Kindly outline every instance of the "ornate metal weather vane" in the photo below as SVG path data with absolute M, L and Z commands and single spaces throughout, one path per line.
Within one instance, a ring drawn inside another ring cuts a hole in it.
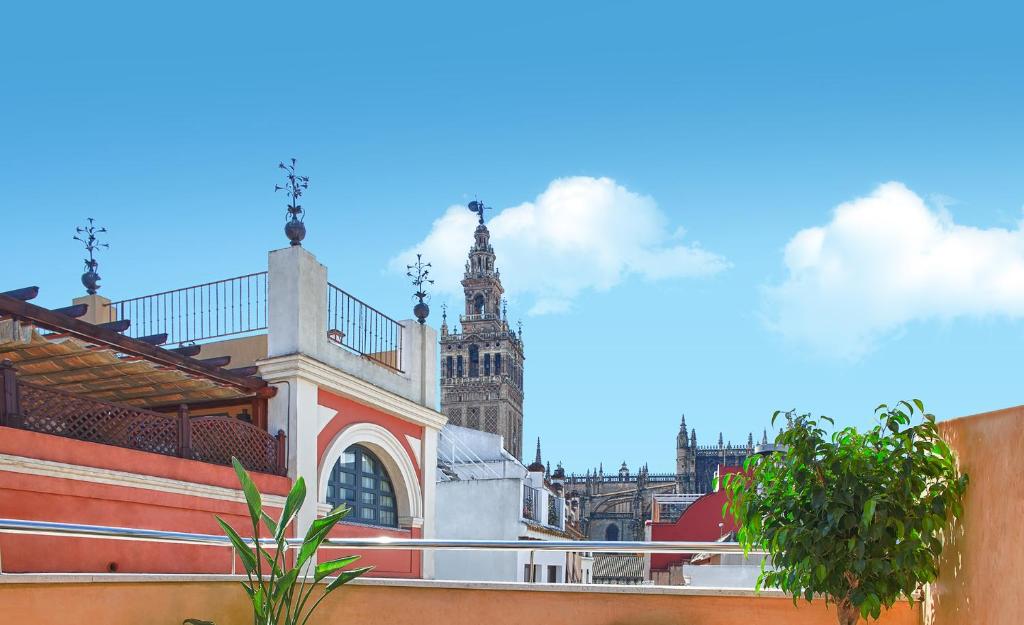
M 304 223 L 304 210 L 298 201 L 308 187 L 309 177 L 296 174 L 296 158 L 291 158 L 291 164 L 287 165 L 283 162 L 279 163 L 279 169 L 285 170 L 287 182 L 284 186 L 275 185 L 275 191 L 285 190 L 291 199 L 287 207 L 285 232 L 290 241 L 292 246 L 300 246 L 306 234 Z
M 479 218 L 479 224 L 484 225 L 484 210 L 492 210 L 492 208 L 485 206 L 483 202 L 478 200 L 474 200 L 467 205 L 470 211 L 478 214 Z
M 415 264 L 407 265 L 407 276 L 412 278 L 412 284 L 418 289 L 414 295 L 419 301 L 414 308 L 414 314 L 420 324 L 424 324 L 426 319 L 429 314 L 429 307 L 424 300 L 429 297 L 424 288 L 424 284 L 433 284 L 435 281 L 429 278 L 431 263 L 422 263 L 421 254 L 417 253 L 417 259 Z
M 94 218 L 88 217 L 88 226 L 76 227 L 76 234 L 72 238 L 83 243 L 89 255 L 88 259 L 84 259 L 85 271 L 81 278 L 82 284 L 86 287 L 87 293 L 91 295 L 96 294 L 99 284 L 100 276 L 97 271 L 99 262 L 95 260 L 94 253 L 101 248 L 109 248 L 108 243 L 101 243 L 96 235 L 107 232 L 106 228 L 94 226 Z

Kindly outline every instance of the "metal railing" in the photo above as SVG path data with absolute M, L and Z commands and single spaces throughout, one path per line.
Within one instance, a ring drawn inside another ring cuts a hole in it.
M 443 481 L 449 481 L 453 479 L 500 479 L 505 477 L 504 462 L 502 462 L 502 473 L 500 474 L 474 451 L 471 446 L 462 441 L 460 437 L 452 432 L 449 428 L 442 428 L 439 433 L 437 448 L 438 468 L 442 470 L 440 477 Z
M 328 538 L 323 541 L 322 547 L 331 548 L 383 550 L 479 550 L 502 551 L 565 551 L 595 553 L 673 553 L 744 554 L 744 547 L 734 542 L 684 541 L 570 541 L 425 539 L 382 537 L 363 537 L 359 538 Z M 0 533 L 157 542 L 232 547 L 230 540 L 224 535 L 190 533 L 160 530 L 0 518 Z M 287 539 L 288 548 L 301 548 L 302 539 Z M 273 538 L 260 539 L 260 545 L 275 545 Z M 763 550 L 750 550 L 747 555 L 766 555 Z M 256 543 L 251 538 L 243 539 L 251 547 Z
M 203 341 L 237 335 L 254 334 L 267 329 L 267 272 L 259 272 L 241 276 L 109 303 L 110 319 L 130 319 L 131 325 L 125 334 L 134 338 L 167 333 L 167 344 L 179 344 Z
M 542 522 L 540 511 L 540 490 L 523 484 L 523 504 L 522 517 L 539 523 Z
M 329 340 L 396 371 L 401 371 L 402 339 L 402 328 L 401 324 L 338 287 L 328 282 L 328 321 L 327 334 Z

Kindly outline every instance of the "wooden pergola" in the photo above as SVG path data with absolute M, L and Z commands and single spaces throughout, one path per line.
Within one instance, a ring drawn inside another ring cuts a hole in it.
M 197 358 L 202 346 L 190 345 L 172 349 L 162 348 L 166 335 L 131 338 L 121 334 L 131 326 L 128 319 L 94 325 L 79 319 L 88 312 L 84 304 L 53 310 L 31 304 L 39 289 L 33 286 L 0 294 L 0 424 L 99 442 L 222 463 L 233 455 L 232 444 L 250 448 L 258 466 L 265 465 L 274 437 L 267 432 L 267 400 L 277 391 L 257 375 L 256 367 L 226 369 L 231 357 Z M 190 417 L 189 411 L 241 405 L 251 407 L 251 424 L 227 416 Z M 143 430 L 149 438 L 141 444 L 138 432 Z M 168 419 L 174 420 L 176 431 L 169 431 Z

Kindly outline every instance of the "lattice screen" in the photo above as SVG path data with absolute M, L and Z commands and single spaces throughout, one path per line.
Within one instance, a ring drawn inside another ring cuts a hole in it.
M 467 427 L 474 429 L 480 429 L 480 414 L 479 407 L 469 407 L 467 417 Z
M 448 415 L 449 421 L 452 425 L 461 426 L 463 425 L 463 408 L 448 408 Z
M 498 410 L 496 406 L 488 406 L 484 408 L 484 431 L 491 433 L 498 433 Z

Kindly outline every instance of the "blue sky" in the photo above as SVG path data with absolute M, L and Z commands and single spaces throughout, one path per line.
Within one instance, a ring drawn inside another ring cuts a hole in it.
M 478 196 L 495 208 L 495 229 L 506 209 L 505 254 L 525 259 L 517 280 L 495 233 L 499 267 L 516 288 L 509 313 L 524 318 L 527 353 L 526 441 L 542 435 L 546 457 L 581 471 L 600 462 L 671 470 L 680 412 L 707 444 L 721 431 L 735 443 L 765 426 L 772 410 L 796 408 L 863 425 L 879 402 L 918 396 L 942 418 L 1019 404 L 1019 355 L 1024 346 L 1021 211 L 1024 200 L 1024 47 L 1019 38 L 1020 13 L 1013 5 L 950 2 L 826 4 L 562 2 L 369 5 L 202 4 L 9 7 L 0 53 L 0 204 L 4 217 L 5 289 L 38 283 L 43 305 L 60 306 L 79 292 L 80 251 L 70 237 L 75 226 L 91 215 L 110 229 L 111 250 L 102 254 L 103 293 L 116 299 L 261 270 L 268 250 L 282 245 L 283 200 L 272 193 L 278 161 L 294 156 L 310 178 L 306 245 L 331 271 L 331 280 L 395 316 L 408 316 L 410 287 L 394 268 L 396 255 L 427 241 L 449 209 Z M 545 230 L 510 228 L 516 214 L 544 220 L 565 213 L 546 191 L 567 185 L 584 224 L 591 209 L 608 216 L 579 249 L 565 243 L 576 233 L 571 219 Z M 646 221 L 639 235 L 619 227 L 638 209 Z M 594 276 L 590 258 L 617 249 Z M 553 298 L 560 313 L 536 314 Z M 537 276 L 568 277 L 539 287 Z M 434 299 L 435 318 L 450 281 Z M 673 258 L 661 272 L 656 259 Z

